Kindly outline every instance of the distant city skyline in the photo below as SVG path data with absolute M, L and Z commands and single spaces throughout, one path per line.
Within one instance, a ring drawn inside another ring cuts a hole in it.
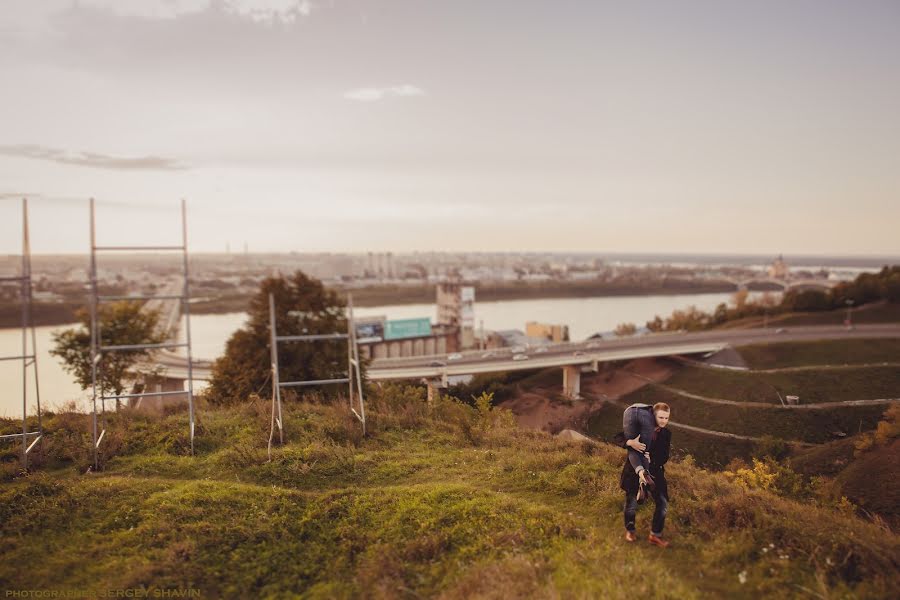
M 44 254 L 88 251 L 88 197 L 97 197 L 99 243 L 167 244 L 180 238 L 179 199 L 187 198 L 190 251 L 240 253 L 246 241 L 251 252 L 503 251 L 900 256 L 900 35 L 900 3 L 887 0 L 726 3 L 706 1 L 628 3 L 462 2 L 452 3 L 278 0 L 11 0 L 0 6 L 0 76 L 6 84 L 0 115 L 0 253 L 20 251 L 20 197 L 29 197 L 33 252 Z

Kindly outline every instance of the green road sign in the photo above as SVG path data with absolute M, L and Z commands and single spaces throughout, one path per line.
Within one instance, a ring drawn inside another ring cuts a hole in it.
M 427 336 L 431 335 L 431 323 L 429 318 L 417 318 L 411 319 L 390 320 L 385 323 L 384 334 L 384 339 L 387 340 Z

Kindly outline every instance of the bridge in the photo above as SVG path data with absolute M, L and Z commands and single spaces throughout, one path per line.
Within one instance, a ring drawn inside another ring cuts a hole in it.
M 745 279 L 739 279 L 724 277 L 719 277 L 718 280 L 727 282 L 735 286 L 738 290 L 747 289 L 749 285 L 765 283 L 781 287 L 782 291 L 788 291 L 789 289 L 812 288 L 830 289 L 836 286 L 839 282 L 830 280 L 809 278 L 801 279 L 790 279 L 786 280 L 769 277 L 753 277 Z
M 159 312 L 159 319 L 156 331 L 161 334 L 165 343 L 177 343 L 182 313 L 182 303 L 180 298 L 183 294 L 183 281 L 179 279 L 165 284 L 157 289 L 155 297 L 144 304 L 143 310 Z M 152 366 L 156 368 L 154 375 L 145 377 L 143 381 L 145 392 L 172 392 L 185 390 L 185 383 L 188 378 L 187 357 L 179 354 L 174 349 L 163 349 L 155 354 Z M 208 380 L 211 372 L 211 361 L 194 359 L 191 363 L 194 370 L 194 380 Z M 147 396 L 137 399 L 134 403 L 135 407 L 159 407 L 172 397 L 162 394 L 158 396 Z
M 563 369 L 563 394 L 573 398 L 579 397 L 581 373 L 598 371 L 602 363 L 616 361 L 679 355 L 694 355 L 715 353 L 727 347 L 764 343 L 861 338 L 900 338 L 900 324 L 881 324 L 877 325 L 860 325 L 851 330 L 841 326 L 815 326 L 772 329 L 719 330 L 698 332 L 664 332 L 631 337 L 556 344 L 535 347 L 469 351 L 458 354 L 376 359 L 371 362 L 366 376 L 373 381 L 408 380 L 427 381 L 430 392 L 439 387 L 446 387 L 449 377 L 486 373 L 555 368 Z M 168 379 L 184 381 L 187 377 L 186 357 L 172 354 L 164 354 L 157 359 Z M 211 360 L 194 360 L 193 372 L 195 380 L 208 380 L 211 373 Z

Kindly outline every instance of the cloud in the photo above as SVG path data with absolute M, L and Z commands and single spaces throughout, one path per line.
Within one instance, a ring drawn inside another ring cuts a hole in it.
M 343 97 L 350 100 L 368 102 L 376 101 L 391 97 L 408 97 L 425 95 L 425 91 L 416 86 L 408 84 L 382 88 L 377 88 L 371 87 L 355 89 L 344 93 Z
M 0 155 L 51 161 L 62 164 L 117 170 L 160 170 L 164 171 L 183 170 L 189 167 L 174 159 L 154 156 L 134 157 L 117 157 L 91 152 L 75 152 L 27 144 L 0 146 Z
M 226 12 L 248 18 L 255 22 L 270 25 L 279 22 L 286 24 L 290 24 L 296 21 L 298 17 L 308 17 L 312 12 L 314 5 L 308 0 L 225 0 L 224 4 Z
M 24 198 L 33 198 L 40 197 L 40 194 L 21 192 L 0 192 L 0 200 L 20 200 Z
M 309 0 L 224 0 L 214 3 L 210 0 L 80 0 L 80 6 L 108 11 L 118 16 L 156 20 L 170 20 L 211 10 L 222 10 L 226 13 L 248 19 L 256 23 L 270 25 L 277 23 L 292 24 L 300 17 L 307 17 L 313 12 L 314 4 Z
M 183 16 L 203 12 L 209 9 L 211 5 L 211 0 L 80 0 L 79 6 L 99 9 L 111 12 L 118 16 L 160 20 L 170 20 Z

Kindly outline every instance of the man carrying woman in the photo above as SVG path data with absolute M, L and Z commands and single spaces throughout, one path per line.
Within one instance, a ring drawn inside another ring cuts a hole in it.
M 662 536 L 669 500 L 668 488 L 665 473 L 665 465 L 668 460 L 671 446 L 671 432 L 667 427 L 671 411 L 668 404 L 658 403 L 652 406 L 644 404 L 633 404 L 626 409 L 623 416 L 623 445 L 628 451 L 620 481 L 620 487 L 625 493 L 624 519 L 626 531 L 625 540 L 633 543 L 636 539 L 635 520 L 637 505 L 649 495 L 653 498 L 655 505 L 651 531 L 648 541 L 652 544 L 664 548 L 670 544 Z

